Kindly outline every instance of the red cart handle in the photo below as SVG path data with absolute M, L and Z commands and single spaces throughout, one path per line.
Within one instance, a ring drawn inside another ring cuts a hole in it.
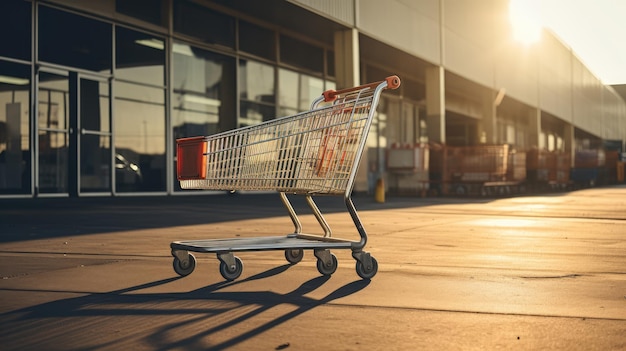
M 387 89 L 397 89 L 401 84 L 400 78 L 395 75 L 393 76 L 388 76 L 385 80 L 354 87 L 338 90 L 328 90 L 323 93 L 325 103 L 326 102 L 330 102 L 336 100 L 337 96 L 360 90 L 366 88 L 373 88 L 386 81 L 387 83 Z

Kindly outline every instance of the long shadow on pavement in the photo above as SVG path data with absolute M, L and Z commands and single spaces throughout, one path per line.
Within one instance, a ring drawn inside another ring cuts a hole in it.
M 181 293 L 140 293 L 141 290 L 171 283 L 181 278 L 169 278 L 106 293 L 79 292 L 87 295 L 49 302 L 0 315 L 0 339 L 5 350 L 20 349 L 130 349 L 138 347 L 156 350 L 184 349 L 220 350 L 234 346 L 279 326 L 315 308 L 360 291 L 369 284 L 369 280 L 359 280 L 346 284 L 320 299 L 304 296 L 325 284 L 330 277 L 321 276 L 308 280 L 292 291 L 284 294 L 268 291 L 220 291 L 227 287 L 269 277 L 284 272 L 291 265 L 283 265 L 239 281 L 218 283 L 189 292 Z M 265 316 L 258 318 L 262 313 L 279 306 L 291 306 L 290 310 L 268 321 Z M 77 293 L 69 291 L 37 291 L 41 293 Z M 229 337 L 215 336 L 225 332 Z
M 282 216 L 287 217 L 287 213 L 276 193 L 229 195 L 223 194 L 191 196 L 108 197 L 102 198 L 61 198 L 11 199 L 0 200 L 0 243 L 58 237 L 144 229 L 215 223 L 229 221 Z M 393 198 L 384 203 L 377 203 L 369 196 L 364 195 L 353 198 L 358 211 L 425 206 L 448 203 L 487 202 L 494 199 L 410 198 Z M 315 199 L 323 213 L 346 212 L 346 208 L 342 197 L 320 196 Z M 290 198 L 298 214 L 311 214 L 302 196 L 291 196 Z

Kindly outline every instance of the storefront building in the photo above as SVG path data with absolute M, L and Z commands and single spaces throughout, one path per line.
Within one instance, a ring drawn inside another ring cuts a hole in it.
M 462 145 L 485 143 L 509 143 L 521 148 L 537 147 L 573 149 L 579 144 L 626 139 L 626 109 L 624 101 L 596 81 L 578 61 L 570 64 L 568 73 L 559 72 L 560 60 L 548 63 L 535 56 L 528 64 L 514 57 L 517 49 L 503 49 L 487 58 L 480 56 L 480 47 L 462 33 L 462 20 L 454 16 L 471 6 L 445 0 L 417 1 L 408 13 L 415 16 L 403 21 L 403 1 L 391 1 L 387 14 L 376 0 L 309 1 L 107 0 L 80 1 L 72 0 L 5 0 L 0 3 L 0 95 L 0 197 L 99 196 L 182 194 L 175 177 L 175 138 L 211 134 L 303 111 L 324 90 L 352 86 L 397 74 L 404 81 L 400 90 L 384 94 L 371 134 L 355 190 L 369 191 L 375 176 L 385 172 L 384 151 L 389 145 L 434 142 Z M 507 1 L 487 1 L 491 15 L 503 12 Z M 566 85 L 542 84 L 552 75 L 565 75 Z M 586 89 L 577 89 L 576 80 L 585 81 Z M 502 62 L 515 62 L 515 66 L 502 67 Z M 500 62 L 496 56 L 508 57 Z

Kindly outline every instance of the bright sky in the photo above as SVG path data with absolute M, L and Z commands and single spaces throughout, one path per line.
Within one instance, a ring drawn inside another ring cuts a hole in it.
M 528 14 L 523 21 L 526 26 L 539 24 L 555 33 L 567 46 L 571 47 L 575 54 L 587 67 L 594 74 L 605 84 L 626 84 L 626 0 L 511 0 L 511 7 L 522 14 Z M 530 21 L 535 23 L 526 23 Z

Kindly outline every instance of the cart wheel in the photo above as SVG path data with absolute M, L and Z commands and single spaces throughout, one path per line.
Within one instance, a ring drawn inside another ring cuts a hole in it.
M 296 264 L 300 262 L 303 258 L 305 252 L 301 249 L 286 249 L 285 252 L 285 257 L 287 261 L 291 264 Z
M 378 267 L 378 263 L 374 257 L 371 257 L 371 263 L 372 263 L 370 267 L 366 267 L 362 262 L 358 261 L 356 263 L 356 271 L 359 276 L 363 279 L 370 279 L 376 275 Z
M 330 254 L 331 260 L 330 264 L 325 264 L 323 260 L 319 259 L 317 261 L 317 268 L 320 273 L 324 275 L 332 275 L 336 270 L 338 266 L 338 262 L 336 256 L 332 253 Z
M 190 274 L 194 271 L 196 265 L 196 261 L 195 257 L 191 254 L 188 255 L 188 260 L 184 261 L 181 261 L 178 257 L 174 257 L 173 264 L 173 268 L 175 272 L 181 276 L 186 276 Z
M 229 267 L 225 262 L 220 262 L 220 268 L 219 266 L 220 273 L 224 279 L 229 280 L 227 281 L 232 281 L 238 278 L 242 274 L 243 270 L 243 265 L 242 261 L 239 257 L 235 256 L 235 267 Z

